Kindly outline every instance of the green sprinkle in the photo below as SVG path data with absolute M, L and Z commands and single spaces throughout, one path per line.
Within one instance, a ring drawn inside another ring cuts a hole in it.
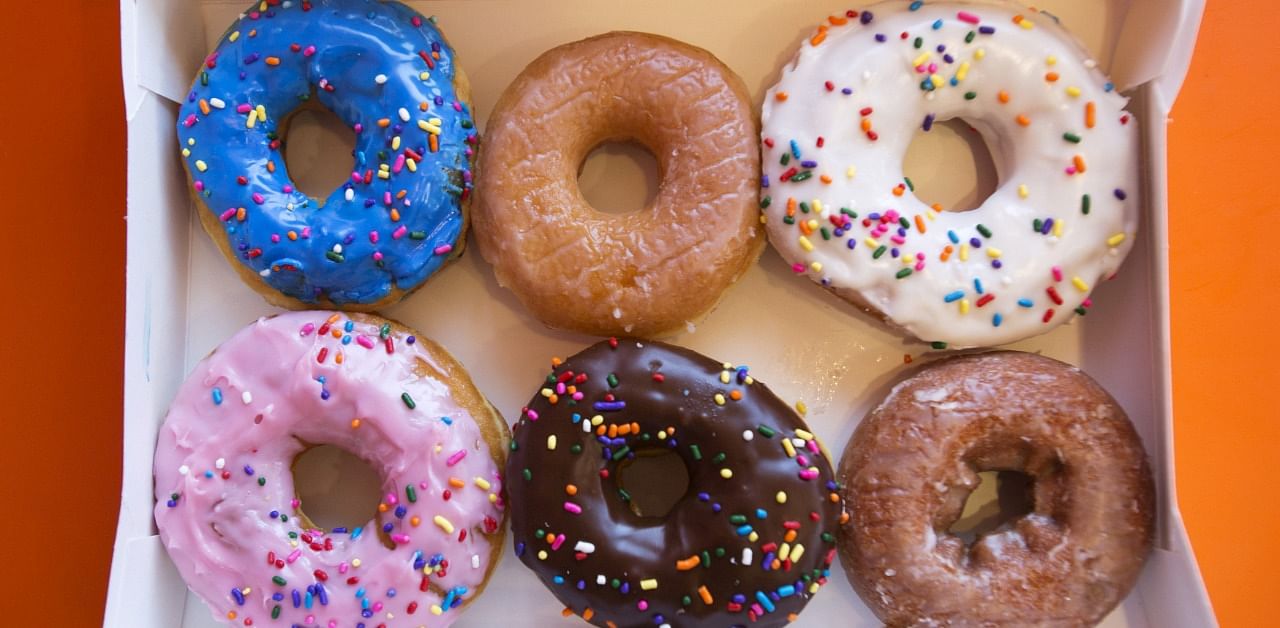
M 761 209 L 765 209 L 770 206 L 772 201 L 770 196 L 764 196 L 760 201 L 759 206 Z
M 794 175 L 790 180 L 795 183 L 801 182 L 807 180 L 813 176 L 812 171 L 804 171 Z
M 851 217 L 856 219 L 858 216 L 858 214 L 845 206 L 840 209 L 840 213 Z
M 747 523 L 748 519 L 745 515 L 738 514 L 736 515 L 731 515 L 728 522 L 739 525 Z
M 522 471 L 523 478 L 527 481 L 531 481 L 532 477 L 532 471 L 528 468 L 524 468 Z
M 617 388 L 619 381 L 615 373 L 610 373 L 607 377 L 607 381 L 610 387 Z
M 416 403 L 408 393 L 404 392 L 401 396 L 401 398 L 405 405 L 411 410 L 416 408 Z
M 881 257 L 886 251 L 888 247 L 882 245 L 873 252 L 873 259 L 877 259 Z
M 829 230 L 825 227 L 820 227 L 820 234 L 824 240 L 830 240 L 831 236 Z
M 977 93 L 973 91 L 969 91 L 964 94 L 965 101 L 966 100 L 973 100 L 977 97 Z
M 406 495 L 410 503 L 416 503 L 417 499 L 417 495 L 416 490 L 412 484 L 406 486 Z
M 930 343 L 932 349 L 938 350 L 942 350 L 947 348 L 947 343 L 943 341 L 934 341 Z
M 971 43 L 975 39 L 976 35 L 975 31 L 969 31 L 965 37 L 965 43 Z
M 715 557 L 720 558 L 725 556 L 726 552 L 725 548 L 721 547 L 717 547 L 714 551 Z
M 257 480 L 258 485 L 261 486 L 265 486 L 266 482 L 266 478 L 264 477 L 259 477 Z
M 512 439 L 509 445 L 509 450 L 512 451 L 517 451 L 518 447 L 517 443 L 515 439 Z
M 923 41 L 922 37 L 916 37 L 913 42 L 914 48 L 919 49 L 923 46 Z
M 766 425 L 761 425 L 756 429 L 761 435 L 767 438 L 772 438 L 776 434 L 775 430 L 770 427 Z
M 802 213 L 810 213 L 810 207 L 807 202 L 801 201 L 798 205 Z
M 1089 194 L 1084 194 L 1082 198 L 1081 204 L 1081 208 L 1082 214 L 1087 215 L 1090 213 L 1091 203 L 1091 198 Z
M 642 433 L 640 438 L 643 442 L 647 442 L 652 439 L 651 438 L 650 434 L 646 433 Z
M 414 231 L 409 234 L 412 240 L 424 240 L 426 237 L 426 231 Z
M 272 610 L 271 615 L 272 619 L 278 619 L 280 615 L 281 611 L 281 605 L 275 605 Z
M 464 129 L 471 129 L 474 125 L 471 120 L 467 119 L 463 119 L 460 124 Z
M 570 447 L 571 453 L 576 454 L 580 454 L 582 450 L 582 446 L 576 443 Z
M 627 456 L 630 451 L 629 446 L 625 445 L 613 453 L 612 460 L 619 461 Z
M 835 536 L 828 532 L 824 532 L 820 535 L 822 540 L 827 543 L 831 543 L 835 541 Z
M 339 263 L 345 262 L 344 256 L 334 251 L 330 250 L 325 253 L 326 257 L 330 260 Z
M 711 562 L 711 557 L 708 551 L 703 550 L 700 554 L 702 560 L 701 564 L 703 568 L 710 568 Z
M 724 452 L 720 452 L 712 460 L 713 464 L 718 464 L 724 461 L 728 457 Z
M 914 187 L 913 183 L 909 177 L 904 177 L 904 181 L 908 187 L 910 191 L 914 192 Z M 905 222 L 906 220 L 905 218 L 901 219 Z
M 691 597 L 687 595 L 686 595 L 682 597 L 681 601 L 682 605 L 687 607 L 691 605 L 692 601 Z
M 1074 311 L 1079 315 L 1084 316 L 1087 312 L 1086 308 L 1082 306 L 1078 306 Z
M 616 589 L 620 588 L 621 584 L 620 580 L 615 578 L 610 581 L 610 586 L 615 589 Z
M 1073 133 L 1067 132 L 1063 134 L 1063 139 L 1069 142 L 1074 143 L 1080 143 L 1081 139 L 1079 135 Z
M 209 82 L 208 72 L 202 71 L 200 75 L 200 81 L 202 86 L 208 86 Z
M 982 224 L 976 225 L 976 229 L 983 237 L 988 238 L 992 238 L 992 233 L 989 228 Z
M 785 166 L 789 164 L 791 158 L 790 153 L 783 153 L 780 161 L 781 165 Z
M 696 460 L 702 460 L 702 455 L 699 446 L 695 444 L 689 446 L 693 457 Z
M 913 272 L 912 268 L 908 267 L 900 270 L 895 275 L 897 279 L 903 279 L 911 275 Z
M 783 218 L 783 222 L 790 225 L 795 223 L 795 221 L 794 217 L 790 216 L 784 216 Z
M 541 538 L 545 537 L 546 533 L 544 529 L 538 528 L 540 529 L 535 530 L 535 537 L 540 538 Z
M 278 575 L 272 577 L 272 581 L 279 586 L 285 586 L 288 582 L 282 577 Z
M 618 492 L 621 498 L 625 501 L 629 502 L 631 499 L 629 492 L 622 488 L 618 488 Z
M 1033 219 L 1033 232 L 1038 233 L 1040 232 L 1043 226 L 1043 221 L 1038 218 Z
M 287 522 L 288 520 L 288 515 L 284 514 L 280 514 L 280 521 L 283 522 Z
M 910 229 L 911 225 L 910 221 L 905 217 L 900 217 L 899 224 L 904 228 Z
M 391 331 L 391 327 L 389 323 L 385 323 L 380 327 L 379 334 L 380 339 L 386 339 L 389 335 Z

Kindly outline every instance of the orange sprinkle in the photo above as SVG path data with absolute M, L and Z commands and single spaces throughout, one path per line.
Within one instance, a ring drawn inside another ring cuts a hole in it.
M 899 183 L 892 191 L 893 195 L 900 197 L 904 194 L 905 190 L 905 185 Z
M 618 434 L 618 426 L 615 424 L 611 424 L 608 426 L 608 430 L 607 434 L 610 439 L 616 438 Z
M 403 189 L 396 194 L 395 198 L 398 199 L 403 199 L 407 194 L 407 190 Z
M 827 27 L 823 25 L 818 27 L 818 32 L 813 35 L 810 40 L 810 44 L 815 47 L 824 42 L 827 36 Z
M 544 541 L 549 544 L 554 542 L 555 538 L 555 535 L 551 533 L 547 533 L 544 538 Z
M 742 392 L 736 389 L 730 392 L 730 398 L 736 401 L 742 399 Z
M 594 611 L 589 607 L 584 610 L 582 616 L 584 620 L 589 621 L 594 615 Z
M 210 113 L 210 107 L 207 100 L 202 98 L 200 99 L 198 104 L 202 114 L 207 115 Z
M 597 428 L 596 433 L 601 436 L 605 435 L 606 431 L 606 427 L 602 425 Z
M 953 247 L 948 244 L 940 255 L 940 261 L 946 262 L 950 256 L 953 251 Z
M 617 628 L 617 627 L 616 623 L 611 620 L 607 620 L 609 621 L 606 621 L 606 627 L 609 628 Z
M 428 138 L 429 148 L 430 152 L 434 153 L 438 152 L 439 148 L 437 136 L 434 134 L 428 134 Z
M 631 429 L 633 433 L 639 434 L 640 432 L 640 427 L 638 422 L 633 422 L 631 425 Z
M 414 515 L 410 519 L 411 526 L 416 527 L 420 526 L 421 521 L 420 517 Z
M 553 405 L 557 404 L 558 400 L 558 395 L 552 393 L 548 398 L 549 403 Z
M 1076 169 L 1077 173 L 1084 173 L 1086 170 L 1086 165 L 1084 160 L 1081 155 L 1075 155 L 1073 158 L 1073 163 Z
M 461 479 L 454 477 L 450 477 L 448 481 L 449 485 L 454 488 L 464 488 L 465 484 Z
M 819 178 L 824 184 L 831 184 L 832 180 L 830 176 L 826 174 L 822 174 Z
M 617 431 L 619 435 L 628 435 L 631 431 L 631 424 L 623 424 L 619 426 Z
M 1021 14 L 1017 14 L 1012 18 L 1012 22 L 1015 24 L 1021 24 L 1021 22 L 1025 19 Z
M 554 368 L 555 367 L 559 367 L 562 363 L 562 359 L 558 357 L 552 357 L 551 362 Z
M 578 490 L 577 485 L 570 484 L 566 484 L 565 490 L 568 495 L 573 496 L 577 494 Z
M 788 530 L 784 537 L 784 542 L 790 543 L 794 541 L 797 535 L 796 530 Z
M 268 172 L 274 173 L 276 169 L 275 165 L 273 160 L 269 160 L 267 163 L 267 168 Z
M 915 224 L 919 232 L 922 234 L 926 233 L 926 227 L 923 218 L 919 214 L 914 217 Z
M 343 330 L 335 328 L 331 330 L 330 335 L 334 338 L 341 338 L 343 334 Z
M 236 217 L 238 221 L 242 222 L 246 219 L 247 215 L 247 210 L 243 207 L 239 207 L 236 212 Z
M 226 615 L 228 619 L 232 620 L 236 619 L 237 615 L 237 614 L 233 609 L 232 611 L 228 611 Z
M 807 236 L 812 234 L 812 228 L 809 226 L 808 221 L 803 220 L 796 223 L 803 235 Z
M 380 503 L 378 507 L 378 511 L 381 512 L 387 512 L 389 508 L 387 504 L 383 503 Z
M 844 17 L 840 16 L 831 16 L 828 18 L 831 25 L 838 26 L 842 26 L 848 24 L 848 19 Z
M 850 517 L 849 513 L 846 511 L 842 512 L 839 523 L 844 524 L 848 522 Z M 837 498 L 838 500 L 838 495 Z
M 1010 97 L 1007 91 L 1001 90 L 997 94 L 998 100 L 1001 104 L 1005 104 L 1010 101 Z
M 786 214 L 790 217 L 794 217 L 797 207 L 796 198 L 792 197 L 787 199 Z
M 782 102 L 787 100 L 788 96 L 787 92 L 777 92 L 775 95 L 775 100 Z
M 353 429 L 360 427 L 361 423 L 361 419 L 357 418 L 351 420 L 350 425 Z
M 336 313 L 327 318 L 326 322 L 331 325 L 337 322 L 341 319 L 341 314 Z
M 1045 80 L 1048 82 L 1056 82 L 1059 78 L 1059 74 L 1055 72 L 1048 72 L 1045 76 Z
M 377 124 L 380 128 L 384 128 L 389 127 L 390 123 L 390 118 L 383 118 L 378 120 L 377 119 Z
M 390 217 L 393 222 L 398 222 L 400 219 L 400 214 L 396 208 L 392 208 L 390 212 Z
M 871 122 L 869 118 L 864 117 L 861 121 L 861 128 L 863 132 L 871 131 Z
M 941 203 L 935 203 L 930 206 L 934 211 L 940 212 L 944 211 Z
M 904 364 L 908 364 L 912 363 L 913 359 L 913 357 L 909 354 L 904 354 L 903 359 Z
M 706 586 L 702 584 L 697 591 L 702 600 L 705 604 L 709 605 L 713 604 L 713 598 Z
M 568 617 L 572 615 L 574 615 L 574 611 L 570 608 L 566 607 L 561 611 L 561 615 L 564 617 Z
M 277 66 L 280 64 L 280 60 L 278 57 L 270 56 L 265 58 L 265 63 L 270 66 Z
M 1030 125 L 1030 119 L 1023 114 L 1019 114 L 1015 119 L 1017 123 L 1021 126 L 1026 127 Z
M 336 356 L 335 357 L 335 363 L 338 364 L 342 364 L 344 360 L 344 355 L 342 352 L 338 352 Z
M 676 561 L 676 568 L 681 571 L 685 571 L 690 570 L 698 566 L 701 562 L 700 556 L 695 555 L 688 558 Z
M 1086 127 L 1091 129 L 1094 128 L 1096 121 L 1096 106 L 1094 102 L 1091 101 L 1086 103 L 1085 112 L 1085 123 Z

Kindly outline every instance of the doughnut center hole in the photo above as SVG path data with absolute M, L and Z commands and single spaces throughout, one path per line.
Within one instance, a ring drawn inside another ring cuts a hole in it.
M 949 527 L 948 532 L 960 538 L 969 547 L 981 536 L 991 533 L 1033 511 L 1035 481 L 1033 477 L 1022 472 L 1009 470 L 978 472 L 979 485 L 969 494 L 960 517 Z
M 615 473 L 618 488 L 627 492 L 630 497 L 628 506 L 637 516 L 647 518 L 665 518 L 688 491 L 690 482 L 688 470 L 681 457 L 667 449 L 639 450 L 635 457 L 619 464 Z
M 915 196 L 927 205 L 939 204 L 944 211 L 963 212 L 978 208 L 999 186 L 998 171 L 992 154 L 982 134 L 961 118 L 934 122 L 929 132 L 918 126 L 904 159 L 903 172 L 912 182 Z
M 349 179 L 354 168 L 355 133 L 336 114 L 319 104 L 314 98 L 289 116 L 282 131 L 284 160 L 289 176 L 296 188 L 311 198 L 317 206 L 322 206 L 327 198 Z
M 651 205 L 657 194 L 659 185 L 658 163 L 652 152 L 642 144 L 631 141 L 604 141 L 591 150 L 579 168 L 578 185 L 584 198 L 591 207 L 603 214 L 624 215 L 640 211 Z
M 382 478 L 366 461 L 339 447 L 331 445 L 318 445 L 308 449 L 295 458 L 292 467 L 295 491 L 300 502 L 298 513 L 317 527 L 327 531 L 339 527 L 352 528 L 365 525 L 374 518 L 380 501 Z

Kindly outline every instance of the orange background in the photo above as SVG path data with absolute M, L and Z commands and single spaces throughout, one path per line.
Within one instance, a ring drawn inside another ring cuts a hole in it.
M 124 310 L 125 190 L 125 132 L 120 82 L 118 8 L 112 0 L 84 0 L 30 9 L 47 15 L 0 24 L 0 209 L 4 224 L 0 252 L 6 279 L 0 358 L 0 491 L 8 508 L 0 519 L 0 594 L 8 625 L 89 626 L 101 623 L 119 498 Z M 1218 616 L 1224 626 L 1276 625 L 1271 605 L 1280 553 L 1280 407 L 1275 398 L 1280 381 L 1272 324 L 1280 301 L 1273 250 L 1280 225 L 1275 153 L 1280 141 L 1280 56 L 1271 27 L 1280 22 L 1280 4 L 1241 0 L 1211 0 L 1193 66 L 1172 115 L 1170 150 L 1173 345 L 1178 483 L 1181 508 Z

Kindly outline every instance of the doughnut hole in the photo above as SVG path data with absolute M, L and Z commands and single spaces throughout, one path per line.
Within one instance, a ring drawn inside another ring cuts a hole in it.
M 309 448 L 295 458 L 292 465 L 295 493 L 299 500 L 298 515 L 318 528 L 328 531 L 339 527 L 352 528 L 366 525 L 377 516 L 381 495 L 382 478 L 366 461 L 339 447 L 331 445 L 318 445 Z
M 645 209 L 653 203 L 659 189 L 659 174 L 658 163 L 652 152 L 642 144 L 632 141 L 604 141 L 589 152 L 579 168 L 578 185 L 584 199 L 595 210 L 605 214 L 624 215 L 635 213 Z
M 966 546 L 971 546 L 981 536 L 995 531 L 1034 511 L 1034 478 L 1020 471 L 1008 470 L 978 472 L 979 484 L 966 498 L 961 515 L 948 527 L 948 532 L 960 538 Z
M 945 211 L 961 212 L 976 209 L 995 191 L 999 184 L 998 170 L 992 153 L 981 133 L 967 122 L 957 117 L 949 120 L 934 122 L 928 133 L 918 126 L 904 159 L 903 172 L 912 182 L 915 196 L 927 205 L 938 205 Z
M 627 492 L 630 497 L 628 504 L 631 511 L 641 518 L 665 518 L 688 492 L 690 481 L 688 469 L 682 458 L 671 450 L 652 449 L 638 451 L 635 457 L 620 463 L 615 471 L 617 487 Z
M 279 130 L 283 141 L 283 152 L 286 169 L 296 188 L 312 199 L 317 206 L 322 206 L 328 197 L 349 179 L 354 168 L 355 133 L 337 115 L 312 98 L 289 115 Z

